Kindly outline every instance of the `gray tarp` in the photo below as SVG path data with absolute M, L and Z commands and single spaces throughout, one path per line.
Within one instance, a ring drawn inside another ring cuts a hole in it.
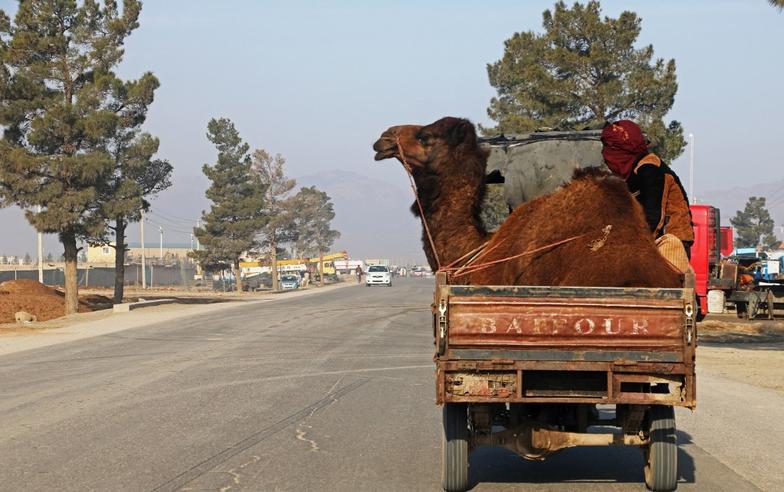
M 523 135 L 492 137 L 480 139 L 482 144 L 490 147 L 491 152 L 487 165 L 487 174 L 498 170 L 504 178 L 504 194 L 508 205 L 513 209 L 522 203 L 542 195 L 550 193 L 560 186 L 568 182 L 577 168 L 604 167 L 601 151 L 600 131 L 586 131 L 556 132 L 540 132 Z

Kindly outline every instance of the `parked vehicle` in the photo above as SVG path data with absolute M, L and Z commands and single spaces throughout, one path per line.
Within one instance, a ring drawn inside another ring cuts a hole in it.
M 367 270 L 365 277 L 366 286 L 369 287 L 373 285 L 384 285 L 388 287 L 392 286 L 391 272 L 387 266 L 379 265 L 370 265 Z
M 246 276 L 243 280 L 243 290 L 248 291 L 255 291 L 266 288 L 272 288 L 272 281 L 271 274 L 267 272 L 262 273 L 254 274 Z
M 280 285 L 281 289 L 285 290 L 294 289 L 298 289 L 301 283 L 301 279 L 299 275 L 281 275 Z
M 723 278 L 721 274 L 721 263 L 723 252 L 727 251 L 728 244 L 731 252 L 732 234 L 731 228 L 720 226 L 720 212 L 718 208 L 708 205 L 690 205 L 695 235 L 695 240 L 691 248 L 691 255 L 690 264 L 695 273 L 695 292 L 698 298 L 699 320 L 708 312 L 707 295 L 710 290 L 724 290 L 728 292 L 733 289 L 735 279 Z
M 736 280 L 733 290 L 726 297 L 727 301 L 735 306 L 738 318 L 749 319 L 761 318 L 774 319 L 775 311 L 784 309 L 784 257 L 770 257 L 764 252 L 758 252 L 753 248 L 747 249 L 738 249 L 736 253 L 724 267 Z

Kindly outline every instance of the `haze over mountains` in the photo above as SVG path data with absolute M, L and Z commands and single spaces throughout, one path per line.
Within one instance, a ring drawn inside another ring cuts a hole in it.
M 341 170 L 331 170 L 298 178 L 298 186 L 315 186 L 327 192 L 334 201 L 336 214 L 334 225 L 341 233 L 341 237 L 336 243 L 336 249 L 346 249 L 351 256 L 359 258 L 386 257 L 406 262 L 413 261 L 424 262 L 421 241 L 421 224 L 409 211 L 413 199 L 411 191 L 358 173 Z M 720 208 L 722 224 L 729 225 L 737 210 L 741 210 L 750 196 L 767 196 L 768 208 L 775 222 L 777 237 L 784 240 L 784 179 L 781 180 L 696 194 L 696 203 L 707 204 Z
M 766 205 L 775 223 L 775 234 L 780 239 L 784 239 L 784 183 L 784 179 L 742 187 L 734 187 L 729 189 L 710 191 L 703 193 L 695 193 L 697 199 L 696 203 L 710 204 L 721 209 L 721 221 L 723 225 L 730 225 L 730 218 L 734 217 L 738 210 L 743 210 L 747 201 L 750 196 L 761 196 L 766 198 Z
M 346 250 L 352 258 L 388 258 L 399 264 L 422 264 L 425 260 L 421 244 L 421 226 L 419 221 L 410 211 L 410 207 L 413 202 L 413 192 L 409 189 L 404 189 L 387 182 L 345 170 L 331 170 L 297 178 L 297 186 L 315 186 L 324 191 L 332 198 L 335 208 L 336 216 L 333 222 L 333 228 L 341 232 L 341 237 L 336 241 L 335 250 Z
M 409 211 L 414 197 L 403 181 L 402 186 L 354 172 L 336 169 L 307 175 L 297 178 L 298 187 L 314 185 L 328 193 L 334 201 L 336 216 L 332 227 L 342 232 L 333 249 L 347 251 L 353 258 L 389 258 L 395 262 L 404 264 L 425 262 L 421 241 L 421 224 Z M 744 206 L 749 196 L 765 196 L 776 225 L 775 234 L 784 240 L 784 179 L 747 186 L 696 193 L 696 203 L 705 203 L 721 208 L 722 223 L 728 225 L 731 217 Z M 0 253 L 11 255 L 35 254 L 35 233 L 18 208 L 0 209 L 0 223 L 7 234 L 0 236 Z M 186 199 L 180 195 L 185 191 L 174 190 L 163 194 L 153 205 L 173 214 L 185 216 L 198 216 L 192 204 L 195 199 L 203 201 L 203 191 L 196 191 L 203 183 L 197 182 L 185 187 L 191 188 Z M 46 235 L 45 250 L 59 256 L 63 249 L 54 235 Z M 166 242 L 188 243 L 188 235 L 184 233 L 178 236 L 167 231 Z M 129 241 L 138 242 L 138 228 L 135 224 L 128 231 Z M 157 242 L 156 226 L 151 223 L 150 242 Z M 193 224 L 183 223 L 176 225 L 183 231 L 189 230 Z

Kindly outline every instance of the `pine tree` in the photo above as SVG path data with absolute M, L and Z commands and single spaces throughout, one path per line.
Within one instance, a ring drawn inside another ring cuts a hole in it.
M 39 232 L 57 233 L 64 247 L 65 271 L 65 313 L 75 313 L 78 307 L 77 262 L 77 239 L 101 236 L 104 226 L 100 211 L 100 189 L 112 173 L 113 163 L 104 146 L 121 119 L 111 94 L 118 81 L 112 70 L 122 60 L 124 39 L 137 27 L 141 4 L 138 0 L 124 0 L 121 13 L 116 1 L 107 1 L 102 5 L 94 0 L 21 0 L 13 24 L 4 12 L 0 10 L 0 55 L 3 65 L 0 75 L 0 123 L 4 128 L 3 140 L 0 144 L 0 198 L 4 204 L 15 204 L 27 210 L 26 217 Z M 30 211 L 39 205 L 43 207 L 42 213 Z
M 231 121 L 225 118 L 209 120 L 207 137 L 218 149 L 218 159 L 215 165 L 204 164 L 203 171 L 212 183 L 205 194 L 212 203 L 211 210 L 202 214 L 203 227 L 193 229 L 203 248 L 190 254 L 194 258 L 207 270 L 222 270 L 229 266 L 235 275 L 237 292 L 242 292 L 239 261 L 242 255 L 251 251 L 259 245 L 256 237 L 263 229 L 268 219 L 264 212 L 266 189 L 260 175 L 252 170 L 248 144 L 243 141 Z
M 292 203 L 294 214 L 294 225 L 296 237 L 295 244 L 299 253 L 315 254 L 319 256 L 319 272 L 320 282 L 323 286 L 323 254 L 329 252 L 331 247 L 340 234 L 337 230 L 331 229 L 331 222 L 335 216 L 334 207 L 327 193 L 319 190 L 314 186 L 301 188 L 294 197 Z
M 625 118 L 636 119 L 652 142 L 652 149 L 668 162 L 680 155 L 685 145 L 681 124 L 675 120 L 666 125 L 663 118 L 672 107 L 677 88 L 674 60 L 653 59 L 653 47 L 649 45 L 638 49 L 634 47 L 641 30 L 641 19 L 633 12 L 623 11 L 617 19 L 602 17 L 599 1 L 591 1 L 584 5 L 576 2 L 571 9 L 559 0 L 552 11 L 546 10 L 543 14 L 544 34 L 538 34 L 532 31 L 516 33 L 506 41 L 503 58 L 487 66 L 490 83 L 499 94 L 491 100 L 488 115 L 499 124 L 494 128 L 483 128 L 484 133 L 526 133 L 541 127 L 570 128 L 600 127 L 606 122 Z
M 279 290 L 277 271 L 278 245 L 291 240 L 293 233 L 293 222 L 290 192 L 296 184 L 296 180 L 287 178 L 283 169 L 286 160 L 279 154 L 273 156 L 261 148 L 254 151 L 252 169 L 258 174 L 266 188 L 265 205 L 265 211 L 268 221 L 262 232 L 263 238 L 262 245 L 267 247 L 271 261 L 272 275 L 272 287 L 275 291 Z
M 743 211 L 737 211 L 735 217 L 730 219 L 731 225 L 735 228 L 736 238 L 735 242 L 738 247 L 756 247 L 761 249 L 770 247 L 779 242 L 774 234 L 774 222 L 765 206 L 766 204 L 766 198 L 753 196 L 748 199 Z
M 124 293 L 125 256 L 127 251 L 126 232 L 128 224 L 141 220 L 141 211 L 150 208 L 147 199 L 171 186 L 172 167 L 167 160 L 153 159 L 159 148 L 159 140 L 147 133 L 141 133 L 141 127 L 146 120 L 148 110 L 154 99 L 154 94 L 160 84 L 155 76 L 148 72 L 137 80 L 129 81 L 114 80 L 109 96 L 119 118 L 110 136 L 105 139 L 105 150 L 112 156 L 113 166 L 111 176 L 100 189 L 100 212 L 106 227 L 100 236 L 88 239 L 91 244 L 107 245 L 115 249 L 115 270 L 114 303 L 121 303 Z
M 126 229 L 129 224 L 141 220 L 141 211 L 149 209 L 148 198 L 171 186 L 172 165 L 167 161 L 152 158 L 158 152 L 159 140 L 146 133 L 142 133 L 132 140 L 125 136 L 118 135 L 113 138 L 112 154 L 114 163 L 113 174 L 101 191 L 102 198 L 100 211 L 114 237 L 114 244 L 108 235 L 94 239 L 94 243 L 107 244 L 115 249 L 115 270 L 114 303 L 122 302 L 124 291 L 125 255 L 128 249 L 126 241 Z M 138 134 L 138 126 L 128 130 L 128 134 Z

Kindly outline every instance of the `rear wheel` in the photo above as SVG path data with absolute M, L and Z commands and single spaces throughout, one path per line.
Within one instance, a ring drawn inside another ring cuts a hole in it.
M 655 405 L 649 409 L 649 443 L 646 449 L 646 463 L 644 469 L 645 481 L 648 488 L 653 491 L 674 491 L 677 486 L 677 444 L 675 418 L 673 407 Z
M 461 492 L 468 489 L 468 455 L 469 449 L 468 442 L 469 434 L 467 413 L 467 405 L 459 403 L 446 403 L 443 407 L 442 450 L 441 479 L 443 489 L 448 492 Z

